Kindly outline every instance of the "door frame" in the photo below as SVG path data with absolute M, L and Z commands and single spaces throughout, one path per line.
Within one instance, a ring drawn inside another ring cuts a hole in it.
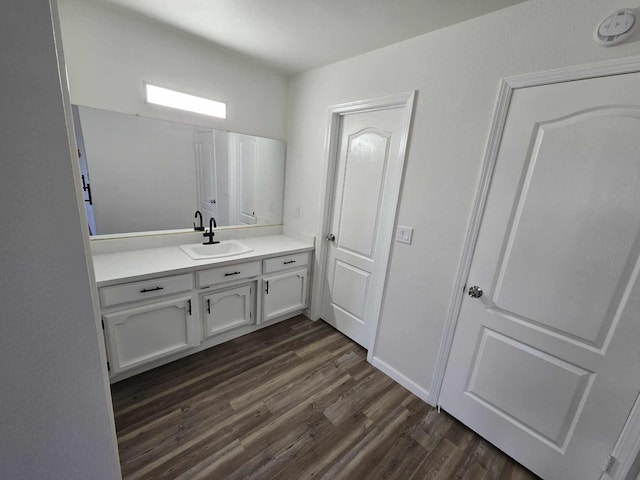
M 319 320 L 321 311 L 328 254 L 328 244 L 324 237 L 329 231 L 332 214 L 336 169 L 338 158 L 338 146 L 340 138 L 340 126 L 342 117 L 349 114 L 370 112 L 398 108 L 404 109 L 400 136 L 399 167 L 390 179 L 390 195 L 387 202 L 381 206 L 381 215 L 396 216 L 413 113 L 416 91 L 410 91 L 404 93 L 355 101 L 333 105 L 328 108 L 327 126 L 325 131 L 324 156 L 320 221 L 318 226 L 316 247 L 317 269 L 313 274 L 310 315 L 312 320 Z M 374 342 L 379 320 L 393 235 L 393 231 L 381 233 L 383 241 L 379 248 L 382 253 L 380 265 L 374 265 L 374 281 L 370 287 L 371 303 L 370 311 L 375 312 L 367 329 L 368 345 L 367 359 L 370 363 L 373 356 Z
M 439 406 L 439 398 L 458 320 L 467 281 L 489 192 L 504 128 L 513 94 L 516 89 L 615 75 L 640 72 L 640 56 L 634 56 L 619 59 L 500 78 L 498 92 L 488 138 L 485 148 L 482 166 L 470 218 L 467 227 L 462 255 L 460 260 L 448 309 L 432 382 L 430 388 L 430 403 Z M 611 468 L 611 474 L 604 473 L 602 478 L 608 480 L 625 480 L 629 473 L 633 462 L 640 452 L 640 443 L 626 435 L 621 435 L 614 449 L 614 456 L 617 451 L 621 456 L 616 458 L 617 468 Z M 634 409 L 623 432 L 629 430 L 640 431 L 640 414 Z

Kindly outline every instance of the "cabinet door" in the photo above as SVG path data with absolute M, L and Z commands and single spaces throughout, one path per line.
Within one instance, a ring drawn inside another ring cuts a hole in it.
M 304 269 L 267 277 L 263 279 L 264 284 L 262 308 L 263 310 L 262 320 L 267 321 L 273 319 L 282 315 L 306 308 L 307 304 L 307 277 L 308 271 Z
M 173 299 L 103 315 L 112 375 L 188 348 L 192 346 L 191 297 L 181 297 Z
M 254 303 L 254 287 L 251 285 L 245 285 L 215 292 L 203 296 L 202 301 L 204 324 L 204 334 L 205 338 L 230 330 L 237 327 L 253 323 L 253 318 L 252 307 Z

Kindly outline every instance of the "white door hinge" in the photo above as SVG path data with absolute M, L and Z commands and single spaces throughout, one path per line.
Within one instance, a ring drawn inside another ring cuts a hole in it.
M 602 469 L 603 473 L 609 473 L 614 465 L 616 460 L 614 456 L 610 455 L 606 461 Z

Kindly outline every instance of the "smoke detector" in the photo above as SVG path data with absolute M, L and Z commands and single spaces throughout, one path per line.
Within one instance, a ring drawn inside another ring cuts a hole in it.
M 612 46 L 617 45 L 625 41 L 634 33 L 637 24 L 635 10 L 627 9 L 622 9 L 603 19 L 594 32 L 594 37 L 597 43 L 603 46 Z

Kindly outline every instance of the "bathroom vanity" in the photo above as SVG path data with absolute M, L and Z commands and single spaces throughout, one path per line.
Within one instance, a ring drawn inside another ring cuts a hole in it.
M 181 246 L 163 247 L 94 255 L 94 266 L 99 295 L 100 307 L 111 382 L 114 382 L 289 318 L 303 312 L 308 302 L 308 279 L 313 247 L 284 235 L 241 239 L 249 252 L 215 258 L 192 259 Z

